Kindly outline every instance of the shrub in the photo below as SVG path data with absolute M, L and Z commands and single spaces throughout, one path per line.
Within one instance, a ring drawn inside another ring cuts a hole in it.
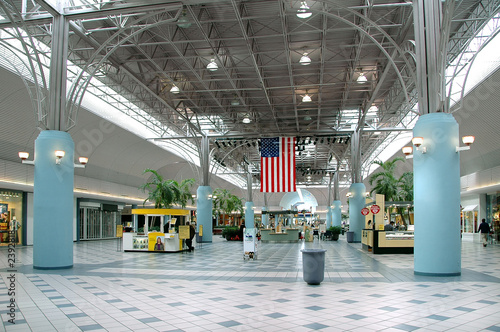
M 222 232 L 222 236 L 228 240 L 242 240 L 239 227 L 225 227 L 223 231 Z
M 331 226 L 328 228 L 328 232 L 329 231 L 333 234 L 340 234 L 342 230 L 341 226 Z

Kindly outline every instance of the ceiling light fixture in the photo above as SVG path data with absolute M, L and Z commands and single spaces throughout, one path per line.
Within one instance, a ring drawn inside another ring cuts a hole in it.
M 206 68 L 210 71 L 214 71 L 218 70 L 218 66 L 216 62 L 215 64 L 215 59 L 212 58 L 210 63 L 208 64 Z
M 251 123 L 251 119 L 246 115 L 245 116 L 242 121 L 242 122 L 246 124 Z
M 237 106 L 241 104 L 240 103 L 238 99 L 238 97 L 239 96 L 235 95 L 233 100 L 231 101 L 231 105 L 233 106 Z
M 185 9 L 182 12 L 181 17 L 178 19 L 177 24 L 178 27 L 186 29 L 190 27 L 192 23 L 188 20 L 187 15 L 187 13 Z
M 302 102 L 311 102 L 312 100 L 312 99 L 308 94 L 308 93 L 306 89 L 306 95 L 302 98 Z
M 308 57 L 308 54 L 309 53 L 305 52 L 299 61 L 300 64 L 303 65 L 308 65 L 312 62 L 311 61 L 310 57 Z
M 307 5 L 306 1 L 301 1 L 301 3 L 300 7 L 297 11 L 297 17 L 304 19 L 309 18 L 312 14 L 309 9 L 311 8 Z
M 367 77 L 363 74 L 365 73 L 360 72 L 360 74 L 357 79 L 357 82 L 361 84 L 362 83 L 368 82 L 367 81 Z
M 180 91 L 180 89 L 175 85 L 174 84 L 170 90 L 170 92 L 174 94 L 178 94 Z

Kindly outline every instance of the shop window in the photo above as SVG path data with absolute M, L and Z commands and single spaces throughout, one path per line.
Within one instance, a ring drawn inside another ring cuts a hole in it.
M 22 230 L 25 226 L 23 222 L 23 193 L 18 191 L 4 190 L 0 190 L 0 246 L 7 246 L 10 240 L 10 236 L 16 237 L 13 239 L 16 244 L 22 244 Z

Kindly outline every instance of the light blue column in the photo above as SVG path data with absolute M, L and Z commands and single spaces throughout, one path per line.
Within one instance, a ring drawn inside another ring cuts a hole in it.
M 132 217 L 133 222 L 133 226 L 134 232 L 138 232 L 138 216 L 137 214 L 133 214 Z M 139 207 L 135 204 L 134 204 L 130 207 L 133 209 L 137 209 Z M 163 229 L 159 230 L 162 232 L 163 232 Z
M 199 225 L 203 225 L 203 229 L 202 242 L 212 242 L 212 235 L 213 231 L 212 222 L 212 199 L 208 196 L 212 194 L 212 190 L 210 186 L 199 186 L 197 190 L 197 210 L 196 214 L 197 220 L 197 227 L 199 231 Z
M 459 127 L 453 116 L 448 113 L 431 113 L 420 116 L 414 128 L 413 133 L 414 137 L 423 137 L 424 141 L 419 150 L 414 149 L 413 157 L 414 175 L 414 216 L 415 220 L 414 251 L 414 273 L 420 275 L 452 276 L 461 274 L 460 206 L 460 182 L 459 153 L 456 152 L 456 148 L 459 144 Z M 426 149 L 426 153 L 422 153 L 424 148 Z
M 267 214 L 262 214 L 262 219 L 261 217 L 262 221 L 263 227 L 266 227 L 269 223 L 269 215 Z M 262 207 L 262 211 L 267 211 L 267 207 Z
M 341 214 L 341 206 L 342 204 L 340 200 L 334 200 L 332 203 L 332 226 L 340 226 L 342 225 Z
M 332 226 L 332 207 L 330 206 L 327 207 L 326 220 L 326 228 L 330 228 L 328 227 Z
M 365 207 L 366 197 L 366 186 L 362 183 L 353 183 L 350 187 L 351 196 L 349 199 L 349 217 L 350 221 L 349 226 L 349 231 L 354 231 L 354 238 L 353 242 L 361 242 L 361 232 L 364 227 L 365 223 L 365 217 L 361 213 L 361 209 Z
M 74 174 L 74 144 L 70 134 L 61 131 L 47 130 L 41 132 L 35 142 L 34 190 L 33 203 L 33 267 L 37 269 L 54 269 L 71 268 L 73 264 L 73 196 Z M 56 149 L 65 151 L 65 156 L 61 159 L 61 163 L 57 166 L 55 153 Z
M 255 227 L 254 216 L 254 212 L 253 208 L 254 206 L 253 202 L 246 202 L 245 205 L 245 227 L 248 228 L 253 228 Z

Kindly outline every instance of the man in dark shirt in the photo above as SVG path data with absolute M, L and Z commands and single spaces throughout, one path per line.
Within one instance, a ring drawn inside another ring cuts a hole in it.
M 479 225 L 478 232 L 482 233 L 481 234 L 481 238 L 483 243 L 483 247 L 485 247 L 487 246 L 488 236 L 490 232 L 490 228 L 488 224 L 483 217 L 481 224 Z
M 385 225 L 384 226 L 384 231 L 394 231 L 394 221 L 390 221 L 390 223 Z

